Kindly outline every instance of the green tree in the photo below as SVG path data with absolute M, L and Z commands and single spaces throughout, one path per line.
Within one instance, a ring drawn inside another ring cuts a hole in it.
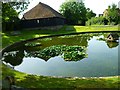
M 86 22 L 87 25 L 102 25 L 106 24 L 105 21 L 104 17 L 102 16 L 98 17 L 93 17 Z
M 2 1 L 2 18 L 3 30 L 7 28 L 8 29 L 10 29 L 11 28 L 12 30 L 14 25 L 9 23 L 14 23 L 18 22 L 19 18 L 18 20 L 18 15 L 26 9 L 27 9 L 27 7 L 29 3 L 30 2 L 11 2 L 3 3 Z M 9 24 L 9 28 L 6 27 L 8 27 L 7 24 Z
M 7 3 L 2 3 L 2 18 L 3 22 L 7 22 L 12 20 L 15 18 L 13 17 L 18 17 L 18 15 L 26 9 L 27 9 L 27 7 L 29 3 L 30 2 L 9 2 Z
M 86 17 L 86 9 L 84 3 L 81 1 L 77 2 L 79 1 L 71 0 L 73 1 L 67 1 L 63 3 L 60 7 L 60 11 L 59 9 L 60 12 L 66 19 L 67 24 L 75 25 L 76 24 L 85 25 Z
M 3 3 L 2 6 L 2 22 L 8 22 L 12 21 L 15 17 L 18 17 L 18 12 L 17 14 L 16 10 L 13 9 L 9 4 L 10 3 Z
M 118 21 L 119 17 L 119 12 L 118 14 L 119 8 L 117 8 L 117 5 L 113 4 L 110 6 L 109 5 L 107 11 L 108 9 L 108 11 L 106 16 L 104 17 L 108 20 L 109 24 L 115 23 L 113 24 L 118 24 L 119 19 Z
M 96 14 L 91 10 L 89 9 L 91 8 L 87 8 L 87 11 L 86 16 L 87 20 L 91 19 L 91 18 L 96 16 Z

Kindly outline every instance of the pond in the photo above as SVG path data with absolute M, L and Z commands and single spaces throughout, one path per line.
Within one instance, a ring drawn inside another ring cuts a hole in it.
M 59 36 L 48 38 L 39 39 L 34 41 L 19 45 L 15 47 L 10 48 L 3 53 L 3 57 L 2 59 L 3 63 L 7 64 L 8 66 L 12 67 L 16 70 L 30 74 L 38 75 L 51 76 L 73 77 L 98 77 L 113 76 L 120 75 L 120 73 L 118 71 L 118 55 L 119 41 L 117 42 L 109 42 L 104 39 L 110 34 L 108 33 L 84 33 L 86 34 L 71 35 Z M 118 33 L 119 34 L 120 36 L 120 33 Z M 61 48 L 62 46 L 62 50 Z M 76 53 L 77 51 L 77 55 Z

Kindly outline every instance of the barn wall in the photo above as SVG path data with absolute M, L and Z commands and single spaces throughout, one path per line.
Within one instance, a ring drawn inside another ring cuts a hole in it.
M 53 17 L 55 18 L 47 18 L 39 19 L 25 20 L 21 20 L 20 24 L 21 22 L 21 27 L 24 28 L 31 28 L 42 27 L 51 26 L 64 25 L 65 23 L 65 19 L 57 17 Z

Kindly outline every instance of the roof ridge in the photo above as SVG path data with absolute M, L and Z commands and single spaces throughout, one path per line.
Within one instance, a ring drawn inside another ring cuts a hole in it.
M 54 15 L 54 12 L 61 15 L 61 14 L 54 9 L 48 5 L 41 2 L 38 3 L 40 4 L 50 8 L 52 10 L 50 10 Z
M 41 2 L 40 1 L 37 5 L 24 14 L 24 18 L 27 19 L 32 19 L 43 18 L 56 17 L 65 18 L 61 15 L 63 14 L 61 14 L 48 5 Z

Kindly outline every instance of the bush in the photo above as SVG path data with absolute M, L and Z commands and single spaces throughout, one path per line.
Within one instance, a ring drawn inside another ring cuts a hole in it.
M 94 17 L 90 19 L 86 22 L 86 25 L 107 25 L 108 24 L 108 20 L 106 19 L 102 16 L 98 17 Z

